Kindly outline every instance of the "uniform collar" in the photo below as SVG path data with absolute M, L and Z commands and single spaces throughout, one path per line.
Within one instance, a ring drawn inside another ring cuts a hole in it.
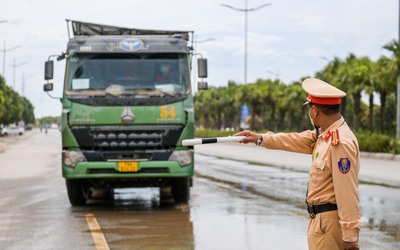
M 328 132 L 330 132 L 330 131 L 338 129 L 341 125 L 345 122 L 343 116 L 341 116 L 340 119 L 339 119 L 335 122 L 323 132 L 318 136 L 324 138 L 325 138 Z

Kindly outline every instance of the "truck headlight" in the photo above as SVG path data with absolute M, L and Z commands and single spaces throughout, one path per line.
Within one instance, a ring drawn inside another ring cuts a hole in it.
M 63 161 L 65 165 L 69 166 L 74 168 L 79 162 L 87 161 L 84 155 L 81 151 L 64 151 L 64 161 Z
M 191 150 L 175 150 L 171 155 L 169 159 L 171 161 L 177 161 L 180 165 L 181 166 L 186 166 L 192 163 L 192 159 L 193 159 Z

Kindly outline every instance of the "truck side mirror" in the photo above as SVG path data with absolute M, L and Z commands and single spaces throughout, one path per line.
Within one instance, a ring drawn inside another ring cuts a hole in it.
M 198 66 L 198 77 L 201 78 L 207 78 L 207 59 L 203 58 L 198 58 L 197 64 Z
M 54 65 L 54 61 L 50 60 L 45 62 L 45 80 L 49 80 L 53 79 Z
M 44 83 L 43 90 L 46 92 L 48 92 L 53 90 L 53 83 L 46 83 L 45 85 Z
M 201 81 L 203 82 L 198 82 L 198 90 L 207 90 L 208 89 L 208 85 L 207 82 L 205 82 Z

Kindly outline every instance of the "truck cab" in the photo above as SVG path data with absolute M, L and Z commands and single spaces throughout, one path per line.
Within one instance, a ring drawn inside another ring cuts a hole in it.
M 61 126 L 62 138 L 62 174 L 65 179 L 69 200 L 72 205 L 85 205 L 94 188 L 147 187 L 171 187 L 172 195 L 176 202 L 188 202 L 190 197 L 190 188 L 194 171 L 194 148 L 182 146 L 182 140 L 194 137 L 194 118 L 193 97 L 191 83 L 191 62 L 194 55 L 193 50 L 189 43 L 193 32 L 175 31 L 144 30 L 125 28 L 67 20 L 73 35 L 68 42 L 66 53 L 61 54 L 57 59 L 66 59 L 66 65 L 62 99 L 62 122 Z M 45 66 L 45 79 L 49 81 L 44 86 L 45 91 L 52 91 L 53 61 L 49 58 Z M 198 62 L 200 79 L 207 76 L 207 60 L 199 57 Z M 201 82 L 198 87 L 205 90 L 208 84 Z

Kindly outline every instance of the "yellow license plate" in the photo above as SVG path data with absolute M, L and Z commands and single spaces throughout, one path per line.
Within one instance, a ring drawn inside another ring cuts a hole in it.
M 138 163 L 136 162 L 118 162 L 118 171 L 121 172 L 137 172 L 138 170 Z

